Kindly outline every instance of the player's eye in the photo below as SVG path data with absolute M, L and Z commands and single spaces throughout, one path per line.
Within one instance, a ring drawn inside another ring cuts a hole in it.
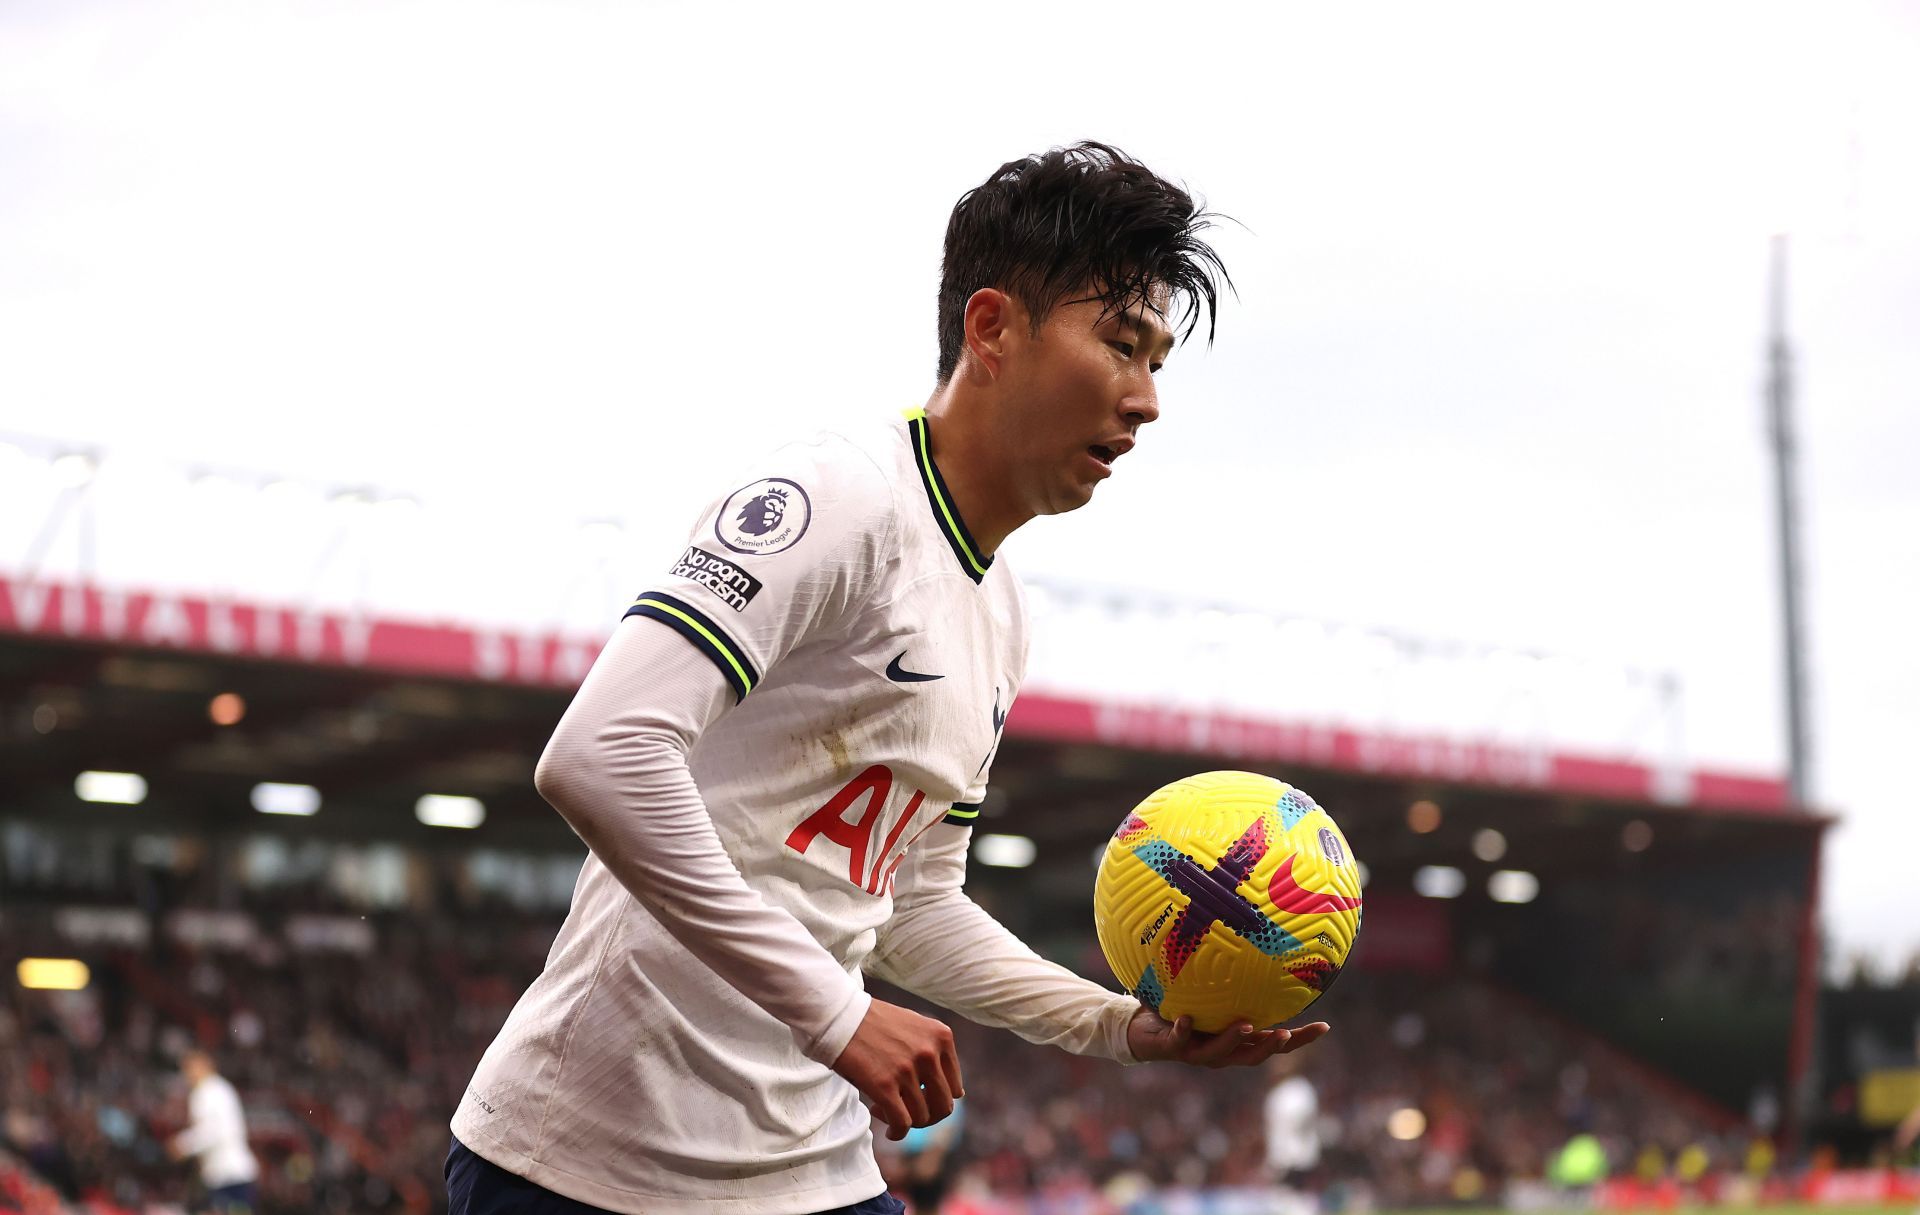
M 1134 352 L 1134 344 L 1123 341 L 1110 341 L 1108 344 L 1121 353 L 1124 358 L 1132 359 Z
M 1156 362 L 1149 365 L 1150 374 L 1158 372 L 1164 365 L 1163 363 Z

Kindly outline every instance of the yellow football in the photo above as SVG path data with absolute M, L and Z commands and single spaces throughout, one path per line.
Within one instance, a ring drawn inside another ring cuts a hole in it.
M 1189 1014 L 1197 1030 L 1216 1033 L 1242 1019 L 1262 1028 L 1293 1018 L 1322 994 L 1347 962 L 1359 931 L 1362 899 L 1357 861 L 1334 819 L 1305 793 L 1269 776 L 1219 770 L 1188 777 L 1153 792 L 1126 817 L 1107 845 L 1095 886 L 1096 933 L 1108 963 L 1126 989 L 1170 1021 Z

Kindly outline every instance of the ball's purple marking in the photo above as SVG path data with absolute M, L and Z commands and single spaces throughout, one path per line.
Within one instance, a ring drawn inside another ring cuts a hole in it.
M 1176 919 L 1162 942 L 1170 979 L 1176 977 L 1191 959 L 1213 923 L 1220 922 L 1270 956 L 1299 946 L 1298 940 L 1271 921 L 1237 889 L 1270 847 L 1263 814 L 1229 847 L 1212 869 L 1158 839 L 1137 846 L 1134 854 L 1190 899 Z

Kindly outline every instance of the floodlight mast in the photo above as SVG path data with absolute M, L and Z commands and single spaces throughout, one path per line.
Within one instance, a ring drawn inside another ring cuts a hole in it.
M 1769 326 L 1765 396 L 1774 468 L 1785 687 L 1788 768 L 1791 801 L 1796 808 L 1807 809 L 1810 800 L 1811 766 L 1803 628 L 1803 598 L 1797 486 L 1797 451 L 1792 423 L 1793 387 L 1792 351 L 1787 334 L 1786 314 L 1788 235 L 1780 232 L 1772 236 L 1769 281 Z

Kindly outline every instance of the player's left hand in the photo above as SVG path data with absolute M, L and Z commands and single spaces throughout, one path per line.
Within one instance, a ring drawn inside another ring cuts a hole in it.
M 1128 1045 L 1136 1059 L 1143 1061 L 1171 1061 L 1209 1068 L 1254 1066 L 1278 1054 L 1289 1053 L 1314 1042 L 1331 1030 L 1327 1022 L 1315 1022 L 1292 1029 L 1278 1027 L 1258 1030 L 1245 1021 L 1209 1035 L 1194 1030 L 1191 1017 L 1183 1016 L 1171 1023 L 1144 1006 L 1133 1018 L 1128 1027 Z

